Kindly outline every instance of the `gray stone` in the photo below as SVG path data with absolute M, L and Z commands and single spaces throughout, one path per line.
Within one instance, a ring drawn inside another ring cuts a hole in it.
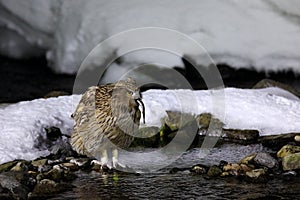
M 270 87 L 277 87 L 287 91 L 291 93 L 300 98 L 300 92 L 294 88 L 290 86 L 273 80 L 267 79 L 263 79 L 254 86 L 253 85 L 253 89 L 267 88 Z
M 234 142 L 241 142 L 252 143 L 257 141 L 259 136 L 259 131 L 255 130 L 248 130 L 230 129 L 223 129 L 222 137 Z
M 11 172 L 5 172 L 1 174 L 0 175 L 0 187 L 5 190 L 5 189 L 10 192 L 14 199 L 27 199 L 27 194 L 29 193 L 28 188 L 24 186 L 19 182 L 15 176 L 15 174 Z
M 267 153 L 258 153 L 254 158 L 254 160 L 253 160 L 256 165 L 266 167 L 270 169 L 277 167 L 278 167 L 278 161 L 269 154 Z
M 275 150 L 278 151 L 279 147 L 281 147 L 291 142 L 294 142 L 295 138 L 298 134 L 299 133 L 289 133 L 287 134 L 281 134 L 275 135 L 263 136 L 259 137 L 258 142 L 263 144 L 263 145 Z

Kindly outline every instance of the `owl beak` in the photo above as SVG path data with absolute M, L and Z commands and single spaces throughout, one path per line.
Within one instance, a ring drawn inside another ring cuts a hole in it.
M 135 100 L 142 108 L 143 123 L 145 124 L 145 107 L 143 101 L 142 101 L 140 93 L 134 93 L 133 96 Z

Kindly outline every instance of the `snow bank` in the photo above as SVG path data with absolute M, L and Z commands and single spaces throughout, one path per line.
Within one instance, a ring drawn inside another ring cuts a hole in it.
M 79 101 L 80 95 L 74 95 L 69 97 L 64 97 L 45 99 L 39 99 L 31 101 L 20 102 L 20 103 L 10 105 L 0 109 L 0 163 L 18 158 L 27 159 L 33 159 L 40 156 L 44 156 L 50 153 L 46 150 L 39 150 L 33 147 L 37 141 L 38 136 L 46 137 L 46 133 L 44 129 L 48 127 L 55 126 L 61 129 L 62 133 L 67 134 L 71 134 L 73 126 L 73 121 L 70 116 L 75 109 L 76 103 Z
M 17 158 L 32 159 L 49 153 L 48 151 L 39 150 L 33 147 L 39 134 L 45 137 L 44 127 L 58 126 L 64 134 L 68 134 L 72 133 L 73 121 L 70 116 L 82 96 L 78 95 L 73 95 L 56 98 L 44 99 L 22 102 L 4 107 L 0 107 L 0 163 Z M 248 129 L 257 129 L 263 135 L 280 134 L 294 132 L 300 132 L 300 102 L 298 98 L 291 94 L 279 88 L 272 88 L 253 90 L 227 88 L 224 90 L 225 114 L 225 124 L 227 128 Z M 195 114 L 207 112 L 213 113 L 217 117 L 222 117 L 222 109 L 214 109 L 212 97 L 213 91 L 170 90 L 150 90 L 143 93 L 143 97 L 146 110 L 146 125 L 149 126 L 153 125 L 160 126 L 160 119 L 166 115 L 166 110 L 178 111 Z M 218 98 L 222 98 L 221 94 Z
M 253 67 L 260 71 L 274 71 L 291 69 L 300 74 L 300 32 L 299 17 L 300 3 L 296 0 L 283 1 L 267 0 L 238 1 L 234 0 L 223 1 L 217 0 L 191 0 L 187 2 L 178 0 L 163 0 L 158 2 L 137 0 L 125 1 L 91 0 L 87 1 L 73 0 L 58 0 L 50 1 L 28 0 L 19 1 L 15 0 L 0 0 L 0 25 L 5 26 L 21 35 L 31 44 L 47 49 L 47 58 L 57 72 L 75 73 L 82 61 L 95 45 L 113 35 L 129 29 L 149 26 L 173 29 L 186 34 L 191 37 L 203 46 L 217 63 L 226 63 L 236 68 L 245 67 Z M 107 46 L 107 54 L 96 60 L 101 67 L 113 53 L 118 53 L 119 47 Z M 198 64 L 204 64 L 202 52 L 193 52 L 187 47 L 184 53 L 196 60 Z M 127 60 L 125 66 L 135 62 L 141 55 L 136 55 Z M 5 49 L 14 50 L 9 47 L 10 43 L 3 43 L 1 48 L 3 52 Z M 183 66 L 177 58 L 169 66 Z M 163 62 L 159 56 L 150 61 L 156 63 Z M 178 46 L 185 46 L 178 41 Z

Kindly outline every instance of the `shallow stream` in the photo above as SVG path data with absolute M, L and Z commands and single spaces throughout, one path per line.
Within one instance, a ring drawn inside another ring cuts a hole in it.
M 203 158 L 201 148 L 193 149 L 185 153 L 175 162 L 169 166 L 156 172 L 137 174 L 108 174 L 104 175 L 97 172 L 77 172 L 78 178 L 72 183 L 75 187 L 71 190 L 58 195 L 52 199 L 58 200 L 67 199 L 274 199 L 296 199 L 300 197 L 300 181 L 299 177 L 280 177 L 272 178 L 266 183 L 251 183 L 240 180 L 235 177 L 217 178 L 209 178 L 205 176 L 191 174 L 188 170 L 175 173 L 170 173 L 170 169 L 177 167 L 179 168 L 190 167 L 196 164 L 203 164 L 207 165 L 218 164 L 220 160 L 225 160 L 229 162 L 236 162 L 245 156 L 255 152 L 271 152 L 260 145 L 250 145 L 246 146 L 238 145 L 224 145 L 217 148 L 213 148 L 207 156 Z M 138 163 L 148 162 L 148 158 L 140 156 Z M 127 155 L 123 154 L 120 159 L 129 162 L 129 159 L 123 158 Z

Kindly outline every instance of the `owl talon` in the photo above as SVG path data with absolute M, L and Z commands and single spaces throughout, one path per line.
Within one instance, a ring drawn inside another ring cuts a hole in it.
M 113 168 L 116 169 L 124 169 L 128 168 L 127 165 L 116 162 L 117 163 L 113 163 Z
M 102 166 L 101 164 L 101 170 L 103 171 L 107 171 L 112 170 L 112 166 L 111 166 L 107 164 L 103 164 Z

